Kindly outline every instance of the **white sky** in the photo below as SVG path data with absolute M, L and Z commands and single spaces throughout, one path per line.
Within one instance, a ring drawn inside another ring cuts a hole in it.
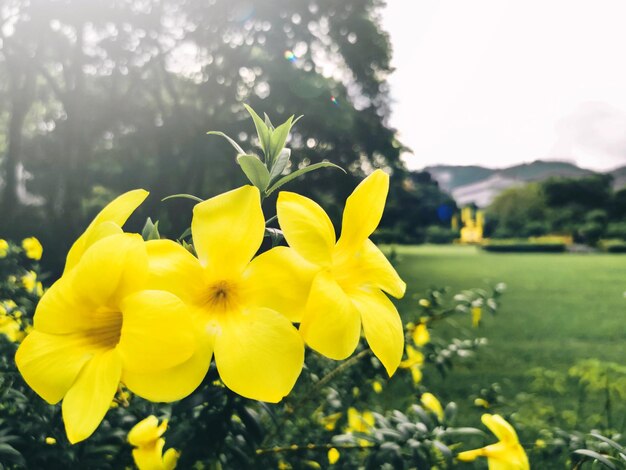
M 581 166 L 594 169 L 611 169 L 626 164 L 626 0 L 389 0 L 383 13 L 383 26 L 391 36 L 394 72 L 390 78 L 393 103 L 391 125 L 399 130 L 401 141 L 413 149 L 413 154 L 405 157 L 410 168 L 419 168 L 432 164 L 481 165 L 499 167 L 541 159 L 560 159 L 573 161 Z

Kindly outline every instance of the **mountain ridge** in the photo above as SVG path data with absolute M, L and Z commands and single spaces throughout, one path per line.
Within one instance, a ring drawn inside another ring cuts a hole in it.
M 424 168 L 439 184 L 442 189 L 451 194 L 458 204 L 462 205 L 474 203 L 481 207 L 487 206 L 501 192 L 511 187 L 522 185 L 534 181 L 541 181 L 551 177 L 581 177 L 596 174 L 611 174 L 614 179 L 613 187 L 620 188 L 626 186 L 626 165 L 606 172 L 598 172 L 581 167 L 569 161 L 557 160 L 539 160 L 528 163 L 524 163 L 502 168 L 491 168 L 478 165 L 435 165 Z

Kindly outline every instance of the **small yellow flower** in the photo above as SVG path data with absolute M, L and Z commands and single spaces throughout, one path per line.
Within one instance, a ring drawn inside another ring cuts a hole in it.
M 4 305 L 4 307 L 10 310 L 17 308 L 17 306 L 16 302 L 10 299 L 8 300 L 3 301 Z
M 334 448 L 329 449 L 328 454 L 328 460 L 330 465 L 333 465 L 338 461 L 340 457 L 340 453 L 337 449 L 333 447 Z
M 49 445 L 53 445 L 57 443 L 57 440 L 55 438 L 51 437 L 46 437 L 45 439 L 45 443 Z
M 537 439 L 535 442 L 535 447 L 539 449 L 542 449 L 547 447 L 547 444 L 545 440 L 541 439 Z
M 370 434 L 373 427 L 375 423 L 375 419 L 372 413 L 368 411 L 359 412 L 355 408 L 351 407 L 348 410 L 348 425 L 345 429 L 345 432 L 350 433 L 357 432 L 359 433 Z
M 474 405 L 478 407 L 481 407 L 487 409 L 490 407 L 490 403 L 486 400 L 482 398 L 476 398 L 474 401 Z
M 427 308 L 431 306 L 431 302 L 427 299 L 423 298 L 419 300 L 419 305 L 425 308 Z
M 9 245 L 7 241 L 3 239 L 0 239 L 0 258 L 4 258 L 7 256 L 9 248 Z
M 412 337 L 413 341 L 417 346 L 421 347 L 430 342 L 430 334 L 427 328 L 426 323 L 419 323 L 413 331 Z
M 334 430 L 339 419 L 341 418 L 342 414 L 341 412 L 337 412 L 323 417 L 319 419 L 320 424 L 322 424 L 326 430 L 330 431 Z
M 291 192 L 281 192 L 278 197 L 277 212 L 279 223 L 291 250 L 314 267 L 310 291 L 300 323 L 300 332 L 306 343 L 313 349 L 331 359 L 342 360 L 350 356 L 355 350 L 360 340 L 362 327 L 366 339 L 371 349 L 384 366 L 389 376 L 393 375 L 401 360 L 404 344 L 404 335 L 402 322 L 396 308 L 384 292 L 396 298 L 402 298 L 407 287 L 384 255 L 369 238 L 381 220 L 389 187 L 389 176 L 381 170 L 376 170 L 358 185 L 346 202 L 343 215 L 341 235 L 338 241 L 331 220 L 321 207 L 310 199 Z
M 419 351 L 407 344 L 406 348 L 407 359 L 400 363 L 399 367 L 405 369 L 409 369 L 412 375 L 413 383 L 416 385 L 421 382 L 422 378 L 421 366 L 423 365 L 424 361 L 424 355 Z
M 471 310 L 472 322 L 472 326 L 476 328 L 480 325 L 480 323 L 482 316 L 482 307 L 478 306 L 474 306 Z
M 26 256 L 31 259 L 36 260 L 40 260 L 43 252 L 43 248 L 41 244 L 37 238 L 33 237 L 30 237 L 22 240 L 22 247 L 25 251 Z
M 379 394 L 383 391 L 383 387 L 381 383 L 379 381 L 375 381 L 372 383 L 372 387 L 375 393 Z
M 37 287 L 37 274 L 33 271 L 29 271 L 27 274 L 21 277 L 22 286 L 29 292 L 32 293 L 36 291 Z
M 421 398 L 421 402 L 424 407 L 428 410 L 435 414 L 440 421 L 442 421 L 444 417 L 444 411 L 442 406 L 438 399 L 434 395 L 427 392 L 422 394 Z
M 473 461 L 478 457 L 487 457 L 490 469 L 507 470 L 529 470 L 530 468 L 527 456 L 523 448 L 520 444 L 516 433 L 513 427 L 499 415 L 483 414 L 481 419 L 485 426 L 498 438 L 498 442 L 479 449 L 462 452 L 457 455 L 458 460 L 466 462 Z
M 180 453 L 176 450 L 172 448 L 163 453 L 163 448 L 165 444 L 165 439 L 161 437 L 167 429 L 168 420 L 163 420 L 161 424 L 158 424 L 158 419 L 152 415 L 137 423 L 128 434 L 128 442 L 135 447 L 132 452 L 133 458 L 139 470 L 173 470 L 176 466 Z
M 21 329 L 19 322 L 15 320 L 15 319 L 8 315 L 0 315 L 0 334 L 2 334 L 10 341 L 15 343 L 20 341 L 24 338 L 24 334 Z

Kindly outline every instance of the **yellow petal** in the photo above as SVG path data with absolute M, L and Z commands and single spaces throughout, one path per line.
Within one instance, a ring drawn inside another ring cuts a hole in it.
M 469 462 L 473 461 L 477 458 L 485 455 L 484 453 L 484 449 L 480 448 L 482 449 L 478 449 L 467 451 L 466 451 L 459 453 L 456 457 L 457 460 L 465 462 Z
M 280 192 L 277 203 L 277 213 L 280 226 L 289 245 L 310 262 L 323 266 L 327 266 L 331 264 L 332 250 L 336 241 L 334 228 L 326 213 L 317 203 L 306 197 L 290 192 Z
M 501 441 L 509 443 L 515 443 L 519 442 L 515 429 L 505 420 L 500 415 L 484 414 L 481 417 L 483 424 Z
M 78 262 L 87 248 L 93 240 L 92 236 L 92 232 L 97 229 L 100 224 L 107 222 L 111 222 L 121 227 L 142 202 L 145 200 L 149 193 L 141 189 L 137 189 L 123 194 L 115 199 L 102 209 L 100 213 L 93 220 L 86 230 L 76 241 L 72 246 L 67 256 L 66 264 L 64 273 L 70 271 Z
M 50 335 L 34 330 L 23 341 L 17 351 L 15 359 L 18 368 L 24 379 L 32 389 L 48 402 L 54 404 L 60 401 L 75 381 L 84 364 L 93 356 L 87 348 L 81 335 Z
M 437 398 L 431 393 L 426 392 L 422 394 L 421 398 L 421 402 L 424 407 L 432 412 L 437 416 L 440 421 L 444 419 L 444 411 L 441 404 Z
M 70 275 L 65 275 L 51 286 L 45 293 L 38 303 L 34 317 L 34 328 L 39 331 L 52 334 L 70 334 L 87 329 L 91 326 L 90 315 L 92 305 L 89 303 L 82 302 L 77 299 L 72 287 L 73 273 L 68 274 Z
M 198 305 L 205 301 L 204 278 L 204 272 L 197 258 L 179 244 L 169 240 L 154 240 L 146 243 L 149 263 L 149 278 L 148 285 L 149 289 L 165 290 L 173 293 L 186 303 Z
M 374 243 L 367 239 L 362 245 L 359 251 L 354 255 L 341 259 L 344 253 L 338 252 L 337 260 L 339 265 L 337 269 L 337 279 L 340 284 L 347 286 L 353 285 L 356 289 L 365 286 L 381 289 L 393 296 L 397 298 L 402 298 L 406 290 L 406 284 L 399 276 L 396 271 L 386 258 L 384 254 L 378 249 Z
M 379 290 L 366 291 L 358 290 L 349 293 L 349 296 L 357 310 L 360 312 L 365 336 L 369 345 L 376 356 L 383 364 L 390 377 L 394 374 L 401 360 L 404 348 L 404 333 L 401 319 L 393 303 Z
M 276 247 L 255 258 L 249 265 L 244 274 L 245 284 L 244 288 L 249 297 L 248 304 L 256 306 L 269 308 L 284 315 L 293 322 L 300 322 L 304 311 L 313 279 L 319 268 L 315 265 L 310 263 L 300 256 L 295 250 L 285 247 Z
M 147 446 L 143 446 L 133 449 L 132 454 L 136 465 L 139 470 L 164 470 L 162 455 L 163 448 L 165 444 L 165 440 L 161 438 L 156 441 L 153 445 Z
M 261 207 L 259 190 L 252 186 L 245 186 L 217 196 L 198 204 L 194 207 L 191 227 L 195 250 L 202 265 L 209 268 L 209 272 L 217 271 L 223 279 L 240 275 L 259 248 L 263 240 L 265 225 L 263 214 Z
M 123 361 L 124 369 L 137 372 L 147 372 L 168 369 L 184 362 L 191 357 L 195 349 L 195 342 L 192 323 L 185 304 L 172 293 L 154 290 L 145 290 L 125 297 L 120 304 L 123 314 L 123 321 L 120 340 L 117 347 Z
M 163 466 L 164 470 L 174 470 L 177 464 L 177 462 L 181 454 L 180 452 L 173 448 L 169 448 L 163 455 Z
M 118 386 L 122 369 L 122 362 L 117 352 L 113 349 L 95 356 L 84 366 L 77 379 L 65 396 L 62 406 L 63 417 L 69 441 L 73 444 L 89 437 L 96 429 L 104 417 L 112 401 Z
M 159 426 L 158 419 L 155 415 L 151 415 L 137 423 L 128 433 L 127 439 L 130 444 L 137 447 L 142 446 L 146 446 L 155 443 L 162 435 L 165 431 L 167 426 L 167 420 L 164 420 L 165 426 Z
M 78 300 L 84 304 L 97 308 L 107 307 L 113 309 L 118 309 L 120 300 L 128 294 L 144 289 L 147 282 L 148 259 L 144 241 L 139 234 L 121 234 L 107 237 L 93 244 L 85 252 L 73 271 L 72 287 Z
M 225 319 L 218 321 L 221 329 L 215 340 L 215 361 L 220 376 L 225 385 L 235 392 L 247 398 L 274 403 L 278 402 L 291 391 L 302 369 L 304 357 L 304 346 L 301 338 L 297 331 L 287 318 L 269 309 L 251 309 L 242 313 L 230 312 Z
M 346 202 L 343 215 L 341 235 L 336 248 L 341 251 L 356 252 L 362 244 L 374 231 L 378 225 L 382 216 L 389 187 L 389 176 L 381 170 L 376 170 L 358 185 Z
M 314 279 L 306 309 L 300 328 L 300 332 L 307 345 L 323 355 L 336 360 L 343 360 L 352 354 L 358 345 L 361 329 L 361 322 L 360 315 L 348 297 L 327 272 L 320 272 Z
M 212 344 L 200 336 L 196 336 L 196 349 L 190 359 L 181 364 L 171 368 L 154 372 L 132 372 L 127 370 L 123 371 L 122 382 L 134 393 L 148 400 L 156 402 L 170 402 L 180 400 L 193 392 L 200 384 L 206 375 L 211 362 L 213 350 Z

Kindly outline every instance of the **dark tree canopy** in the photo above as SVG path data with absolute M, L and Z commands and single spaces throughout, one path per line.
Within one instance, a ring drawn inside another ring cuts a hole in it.
M 208 197 L 244 182 L 230 147 L 218 137 L 205 135 L 208 130 L 220 130 L 236 138 L 247 151 L 255 148 L 254 128 L 243 107 L 244 102 L 280 123 L 291 114 L 304 114 L 289 142 L 295 166 L 327 159 L 349 170 L 348 176 L 330 169 L 309 174 L 302 186 L 338 219 L 341 204 L 361 176 L 380 166 L 393 173 L 392 186 L 400 188 L 408 175 L 399 158 L 402 147 L 385 121 L 389 113 L 386 77 L 390 71 L 390 48 L 387 34 L 381 30 L 377 12 L 383 3 L 377 0 L 262 0 L 253 2 L 241 0 L 8 0 L 0 10 L 2 26 L 0 40 L 0 161 L 3 186 L 1 200 L 4 236 L 35 233 L 56 250 L 56 262 L 95 211 L 116 194 L 140 186 L 153 193 L 134 225 L 146 214 L 159 215 L 163 227 L 174 235 L 188 224 L 178 209 L 189 201 L 159 202 L 166 195 L 183 192 Z

